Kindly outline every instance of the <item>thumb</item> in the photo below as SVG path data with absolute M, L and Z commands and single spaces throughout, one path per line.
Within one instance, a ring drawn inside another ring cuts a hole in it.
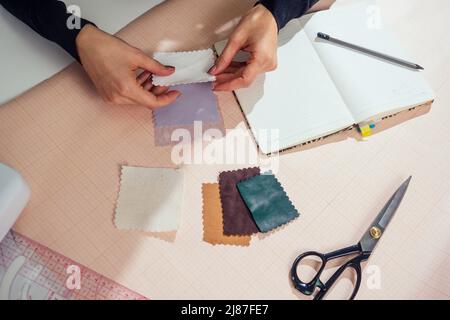
M 238 51 L 242 48 L 244 41 L 239 40 L 236 38 L 232 36 L 228 42 L 224 50 L 217 61 L 215 65 L 210 69 L 209 73 L 213 75 L 216 75 L 222 73 L 231 63 L 233 59 L 236 55 Z
M 171 66 L 165 66 L 160 63 L 156 60 L 148 56 L 144 53 L 140 53 L 142 54 L 139 54 L 138 62 L 138 66 L 156 75 L 161 76 L 168 76 L 172 74 L 175 70 L 175 68 Z

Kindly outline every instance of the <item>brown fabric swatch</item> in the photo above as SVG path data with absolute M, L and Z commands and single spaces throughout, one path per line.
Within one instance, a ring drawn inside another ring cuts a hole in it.
M 223 229 L 225 235 L 250 235 L 259 232 L 259 231 L 246 205 L 241 197 L 236 185 L 241 181 L 256 176 L 260 175 L 260 169 L 256 167 L 238 170 L 222 172 L 219 176 L 220 194 L 223 213 L 224 231 Z
M 251 240 L 251 236 L 225 236 L 223 233 L 223 218 L 220 197 L 219 184 L 215 183 L 216 184 L 203 184 L 202 188 L 203 200 L 203 239 L 204 241 L 214 245 L 218 244 L 231 245 L 248 246 Z

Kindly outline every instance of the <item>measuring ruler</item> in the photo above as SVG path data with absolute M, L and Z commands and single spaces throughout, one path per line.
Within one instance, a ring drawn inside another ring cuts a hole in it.
M 146 300 L 147 298 L 83 266 L 16 232 L 10 231 L 0 243 L 0 300 L 72 300 L 76 299 L 87 300 Z

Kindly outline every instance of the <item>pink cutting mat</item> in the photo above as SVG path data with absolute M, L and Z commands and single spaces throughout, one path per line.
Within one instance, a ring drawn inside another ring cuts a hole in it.
M 71 300 L 75 299 L 92 300 L 146 300 L 146 298 L 85 267 L 80 265 L 72 260 L 57 253 L 11 230 L 0 243 L 0 293 L 8 296 L 1 299 L 22 300 Z M 80 275 L 78 288 L 71 284 L 67 285 L 66 282 L 73 273 L 70 268 L 67 273 L 69 266 L 76 267 Z
M 356 243 L 370 222 L 401 182 L 412 174 L 413 180 L 400 208 L 369 262 L 381 271 L 381 286 L 374 289 L 366 285 L 370 275 L 365 272 L 363 282 L 358 298 L 450 298 L 450 292 L 450 157 L 450 69 L 450 47 L 434 38 L 446 37 L 446 18 L 450 13 L 450 4 L 445 0 L 431 7 L 419 0 L 377 1 L 387 18 L 389 25 L 408 52 L 426 68 L 424 74 L 436 91 L 437 99 L 430 113 L 371 137 L 367 142 L 348 140 L 304 151 L 286 154 L 280 157 L 277 176 L 302 216 L 276 233 L 263 237 L 254 237 L 249 247 L 212 246 L 202 241 L 202 208 L 201 187 L 204 182 L 216 182 L 219 172 L 256 165 L 245 161 L 235 165 L 183 165 L 185 185 L 181 223 L 175 238 L 162 235 L 118 231 L 112 222 L 119 185 L 120 164 L 150 167 L 173 167 L 170 147 L 155 148 L 150 111 L 138 108 L 114 107 L 101 102 L 79 65 L 73 65 L 12 102 L 0 107 L 0 161 L 17 168 L 30 184 L 32 192 L 31 202 L 15 226 L 15 230 L 38 242 L 143 295 L 155 298 L 252 298 L 301 299 L 290 286 L 288 272 L 295 255 L 307 250 L 329 251 Z M 190 50 L 209 47 L 212 43 L 225 37 L 239 15 L 252 5 L 253 1 L 170 0 L 136 20 L 118 34 L 121 38 L 146 51 Z M 226 128 L 245 127 L 243 118 L 232 94 L 222 93 L 218 97 Z M 240 137 L 248 136 L 248 130 L 243 130 Z M 254 143 L 247 148 L 254 150 Z

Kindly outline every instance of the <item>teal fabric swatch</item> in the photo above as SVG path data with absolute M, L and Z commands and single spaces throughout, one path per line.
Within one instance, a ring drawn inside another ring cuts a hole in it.
M 253 177 L 238 183 L 237 187 L 242 198 L 250 211 L 259 230 L 264 233 L 276 228 L 291 221 L 300 215 L 289 199 L 282 186 L 273 174 L 264 174 Z

